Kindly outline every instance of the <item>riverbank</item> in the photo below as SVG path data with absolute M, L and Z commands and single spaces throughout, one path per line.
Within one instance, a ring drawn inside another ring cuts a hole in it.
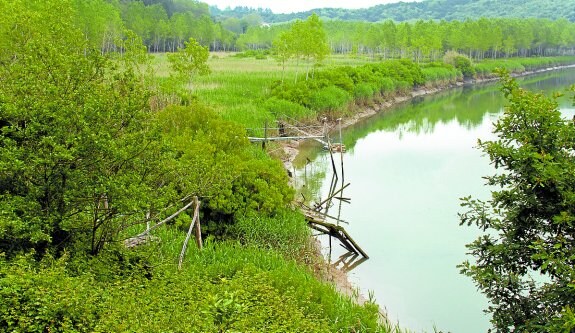
M 498 78 L 492 77 L 465 82 L 457 82 L 453 84 L 439 87 L 424 87 L 414 90 L 408 94 L 394 97 L 394 98 L 365 109 L 342 121 L 342 128 L 351 126 L 362 120 L 386 111 L 395 106 L 420 96 L 431 95 L 436 93 L 465 85 L 473 85 L 496 81 Z M 353 297 L 357 301 L 366 300 L 357 291 L 357 287 L 354 287 L 347 278 L 345 273 L 331 267 L 329 273 L 323 278 L 327 281 L 335 284 L 337 288 L 341 293 Z M 285 156 L 291 156 L 287 170 L 291 170 L 293 160 L 299 152 L 299 144 L 296 142 L 288 142 L 284 147 Z M 540 70 L 521 73 L 517 73 L 513 76 L 524 76 L 565 69 L 575 67 L 575 65 L 545 68 Z M 330 124 L 334 128 L 338 128 L 334 124 Z M 380 301 L 385 304 L 385 299 Z
M 341 122 L 341 128 L 344 129 L 359 123 L 358 122 L 386 111 L 396 106 L 421 96 L 431 95 L 466 85 L 474 85 L 499 81 L 497 76 L 491 76 L 489 77 L 482 77 L 470 80 L 463 80 L 448 84 L 441 84 L 429 87 L 419 87 L 412 90 L 409 94 L 397 95 L 391 96 L 390 99 L 383 102 L 377 103 L 372 106 L 364 108 L 362 111 L 353 113 L 353 115 L 343 118 Z M 281 144 L 283 153 L 280 158 L 286 170 L 293 170 L 293 162 L 300 152 L 299 147 L 300 141 L 292 140 L 294 141 L 286 141 Z M 519 73 L 512 73 L 511 77 L 521 77 L 570 68 L 575 68 L 575 64 L 570 65 L 549 67 L 536 70 L 526 71 Z M 333 121 L 328 124 L 328 128 L 334 130 L 339 129 L 339 124 Z M 321 126 L 321 122 L 317 121 L 313 125 Z

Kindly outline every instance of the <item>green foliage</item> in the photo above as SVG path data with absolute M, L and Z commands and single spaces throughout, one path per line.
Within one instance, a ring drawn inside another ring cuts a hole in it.
M 379 90 L 378 86 L 372 83 L 360 83 L 354 87 L 353 95 L 356 100 L 366 100 L 373 97 Z
M 476 74 L 475 69 L 471 60 L 467 56 L 460 54 L 456 52 L 450 51 L 445 54 L 443 59 L 444 63 L 452 66 L 460 71 L 465 79 L 470 79 L 474 78 L 475 74 Z
M 292 262 L 287 262 L 279 254 L 250 247 L 245 248 L 233 243 L 214 244 L 208 240 L 203 252 L 190 247 L 182 271 L 177 271 L 173 260 L 179 252 L 185 234 L 166 229 L 162 234 L 163 242 L 158 246 L 150 246 L 136 250 L 138 256 L 145 256 L 153 267 L 153 274 L 146 279 L 138 274 L 126 275 L 131 269 L 108 266 L 106 260 L 94 259 L 76 269 L 77 262 L 64 257 L 56 261 L 46 258 L 40 265 L 30 258 L 19 258 L 13 262 L 0 261 L 0 325 L 8 331 L 45 332 L 104 332 L 135 331 L 144 332 L 175 331 L 219 332 L 228 331 L 255 332 L 325 332 L 361 330 L 365 332 L 386 331 L 377 324 L 377 309 L 371 304 L 359 306 L 337 293 L 332 286 L 320 283 L 306 270 Z M 109 276 L 106 280 L 96 279 L 94 273 L 101 275 L 105 270 Z
M 274 52 L 279 63 L 283 66 L 284 70 L 286 61 L 293 57 L 299 62 L 300 59 L 308 61 L 313 61 L 314 64 L 319 64 L 328 56 L 330 52 L 323 24 L 316 14 L 312 14 L 304 21 L 299 20 L 294 23 L 288 31 L 282 32 L 274 42 Z
M 329 112 L 339 110 L 345 107 L 347 103 L 351 101 L 351 96 L 344 90 L 335 86 L 327 86 L 316 91 L 310 98 L 309 103 L 309 107 L 314 110 L 320 110 Z
M 475 74 L 475 70 L 470 59 L 467 57 L 463 56 L 459 56 L 454 59 L 454 67 L 460 70 L 463 75 L 464 78 L 469 79 L 474 78 Z
M 495 186 L 491 200 L 486 202 L 464 197 L 462 205 L 469 210 L 460 215 L 462 224 L 475 225 L 486 233 L 468 246 L 476 261 L 461 264 L 462 272 L 474 279 L 479 289 L 487 296 L 491 303 L 488 310 L 492 315 L 492 324 L 500 332 L 521 331 L 550 331 L 573 326 L 571 307 L 575 302 L 575 291 L 573 284 L 575 261 L 575 248 L 572 240 L 574 236 L 575 178 L 573 147 L 575 128 L 572 121 L 562 118 L 555 99 L 523 90 L 505 72 L 502 77 L 503 86 L 502 90 L 509 102 L 502 118 L 495 123 L 495 131 L 499 138 L 494 141 L 479 142 L 480 148 L 490 157 L 491 161 L 500 172 L 495 175 L 486 177 L 488 185 Z
M 158 161 L 159 149 L 149 114 L 147 102 L 148 93 L 135 72 L 134 65 L 126 62 L 120 68 L 96 51 L 89 49 L 84 38 L 73 22 L 74 10 L 68 1 L 45 1 L 0 3 L 7 14 L 0 28 L 0 38 L 8 42 L 10 47 L 0 49 L 0 102 L 0 249 L 9 252 L 32 248 L 41 252 L 48 248 L 74 246 L 97 253 L 125 227 L 143 218 L 145 208 L 154 197 L 163 200 L 164 192 L 156 192 L 152 174 L 162 171 Z M 22 33 L 14 34 L 13 27 L 20 27 Z
M 209 56 L 209 51 L 207 47 L 202 47 L 195 39 L 191 38 L 186 42 L 184 48 L 180 48 L 177 52 L 168 54 L 168 60 L 171 70 L 180 78 L 190 81 L 193 76 L 197 74 L 200 75 L 206 75 L 210 73 L 210 69 L 207 63 Z
M 436 82 L 443 83 L 453 83 L 462 78 L 461 71 L 450 65 L 442 63 L 430 63 L 422 68 L 422 72 L 424 76 L 427 83 L 432 83 Z
M 228 231 L 232 237 L 239 239 L 244 244 L 259 247 L 266 249 L 274 249 L 278 250 L 289 258 L 296 259 L 301 259 L 300 257 L 307 249 L 310 244 L 309 233 L 306 222 L 298 212 L 286 210 L 273 217 L 267 217 L 259 215 L 240 217 L 238 220 Z
M 361 9 L 327 8 L 318 8 L 308 11 L 285 14 L 272 13 L 268 10 L 257 9 L 266 22 L 272 22 L 276 23 L 287 22 L 297 19 L 302 19 L 314 13 L 327 20 L 343 20 L 357 22 L 378 22 L 383 20 L 404 21 L 411 21 L 420 19 L 445 20 L 449 21 L 454 20 L 477 19 L 485 17 L 496 18 L 532 18 L 536 17 L 552 19 L 565 18 L 573 21 L 575 17 L 572 10 L 574 2 L 570 0 L 560 2 L 549 0 L 529 0 L 525 1 L 511 0 L 504 2 L 493 2 L 489 0 L 436 0 L 434 1 L 425 1 L 416 3 L 406 2 L 383 4 Z M 248 10 L 244 7 L 224 11 L 227 16 L 245 15 L 256 9 Z
M 504 69 L 512 73 L 522 73 L 526 71 L 531 71 L 559 66 L 563 66 L 572 64 L 573 58 L 571 57 L 547 57 L 543 58 L 513 58 L 511 59 L 485 60 L 475 65 L 475 69 L 478 75 L 485 77 L 494 76 L 497 69 Z
M 294 119 L 302 119 L 300 120 L 310 119 L 314 117 L 315 113 L 311 110 L 301 105 L 284 99 L 280 99 L 276 97 L 271 97 L 264 102 L 264 107 L 276 117 L 276 119 L 280 119 L 284 117 L 288 117 Z
M 182 196 L 195 195 L 206 199 L 208 208 L 214 212 L 227 215 L 242 214 L 256 211 L 262 214 L 273 214 L 290 202 L 294 194 L 287 184 L 287 176 L 280 163 L 266 156 L 257 155 L 245 137 L 245 130 L 240 126 L 228 121 L 223 120 L 212 111 L 200 105 L 195 104 L 189 107 L 173 106 L 167 108 L 158 114 L 159 125 L 165 134 L 164 147 L 172 147 L 171 170 L 168 180 Z

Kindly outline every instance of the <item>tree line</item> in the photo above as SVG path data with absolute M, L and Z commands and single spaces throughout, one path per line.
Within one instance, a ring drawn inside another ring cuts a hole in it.
M 295 13 L 274 13 L 269 10 L 259 8 L 255 9 L 243 7 L 229 8 L 222 10 L 212 7 L 210 8 L 213 14 L 219 17 L 235 17 L 240 18 L 248 14 L 258 13 L 266 22 L 275 23 L 287 22 L 299 19 L 304 19 L 314 13 L 324 19 L 333 20 L 356 21 L 378 22 L 390 19 L 397 22 L 403 22 L 421 19 L 444 20 L 454 20 L 477 19 L 482 17 L 499 18 L 540 18 L 557 19 L 564 18 L 571 21 L 575 20 L 575 0 L 558 1 L 550 0 L 511 0 L 503 1 L 481 0 L 425 0 L 416 2 L 401 2 L 377 5 L 372 7 L 357 9 L 331 8 L 321 8 Z
M 490 19 L 484 18 L 477 20 L 455 21 L 422 21 L 397 23 L 390 20 L 379 23 L 335 21 L 324 21 L 324 27 L 331 52 L 342 54 L 363 54 L 384 59 L 393 58 L 411 58 L 417 61 L 424 59 L 435 61 L 442 57 L 446 51 L 454 50 L 476 59 L 509 57 L 516 56 L 550 56 L 572 54 L 575 43 L 575 24 L 563 19 L 555 21 L 544 19 Z M 237 43 L 239 47 L 253 49 L 268 49 L 282 32 L 288 29 L 290 25 L 282 25 L 269 28 L 255 27 L 248 29 L 247 33 L 239 37 Z
M 101 48 L 103 52 L 117 51 L 122 48 L 122 41 L 128 37 L 125 31 L 129 30 L 139 37 L 149 52 L 173 52 L 184 46 L 184 42 L 192 38 L 213 50 L 221 50 L 226 51 L 234 47 L 236 33 L 226 28 L 220 23 L 216 23 L 212 18 L 207 4 L 196 1 L 170 0 L 154 0 L 140 1 L 72 0 L 78 14 L 75 18 L 78 24 L 92 45 Z
M 448 50 L 455 50 L 476 59 L 518 56 L 548 56 L 572 54 L 575 43 L 575 24 L 566 20 L 498 18 L 482 18 L 476 20 L 454 21 L 419 20 L 414 22 L 395 22 L 391 20 L 375 23 L 337 20 L 324 22 L 324 27 L 331 52 L 345 54 L 366 54 L 384 59 L 391 58 L 412 58 L 417 61 L 424 59 L 437 60 Z M 251 12 L 245 9 L 242 18 L 222 16 L 224 12 L 218 10 L 219 16 L 213 17 L 207 4 L 196 1 L 172 0 L 122 1 L 92 0 L 72 0 L 78 14 L 75 19 L 89 41 L 104 52 L 118 51 L 131 36 L 140 38 L 149 52 L 174 52 L 192 37 L 212 51 L 232 51 L 270 49 L 281 34 L 290 29 L 294 23 L 271 25 L 264 24 L 262 17 L 267 11 Z

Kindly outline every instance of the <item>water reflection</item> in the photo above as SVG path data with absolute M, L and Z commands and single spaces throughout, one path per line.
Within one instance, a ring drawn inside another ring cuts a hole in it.
M 339 256 L 337 261 L 331 264 L 333 268 L 334 267 L 344 272 L 345 273 L 349 273 L 363 263 L 369 259 L 364 257 L 357 254 L 349 251 Z
M 467 87 L 411 101 L 360 124 L 344 132 L 344 142 L 349 150 L 344 156 L 346 181 L 352 184 L 339 196 L 354 199 L 352 204 L 333 203 L 325 213 L 349 222 L 345 228 L 370 255 L 371 259 L 359 263 L 338 246 L 333 246 L 332 261 L 344 269 L 353 268 L 350 277 L 364 292 L 373 291 L 378 303 L 389 310 L 390 319 L 416 331 L 432 332 L 434 326 L 443 331 L 458 332 L 485 332 L 489 326 L 488 318 L 481 312 L 488 304 L 469 279 L 459 274 L 456 265 L 465 260 L 465 245 L 476 239 L 477 231 L 458 226 L 459 198 L 470 194 L 479 199 L 490 196 L 490 190 L 484 186 L 482 177 L 493 172 L 486 157 L 474 148 L 478 139 L 493 139 L 492 124 L 502 109 L 504 101 L 496 85 L 478 87 Z M 313 148 L 310 161 L 296 171 L 300 181 L 306 184 L 302 192 L 307 199 L 321 202 L 333 188 L 332 162 L 328 153 Z M 549 91 L 563 90 L 575 80 L 575 71 L 525 78 L 521 83 L 529 89 Z M 570 97 L 559 101 L 565 109 L 572 109 Z M 336 154 L 336 166 L 340 163 Z

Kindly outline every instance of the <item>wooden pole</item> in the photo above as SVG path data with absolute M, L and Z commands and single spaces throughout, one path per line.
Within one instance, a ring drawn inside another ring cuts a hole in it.
M 196 229 L 196 241 L 198 241 L 199 219 L 199 209 L 200 203 L 196 196 L 192 199 L 195 206 L 194 216 L 191 223 L 185 240 L 179 257 L 178 270 L 181 270 L 188 243 L 191 237 L 192 231 L 195 225 L 198 224 L 198 226 Z M 198 246 L 201 250 L 201 232 L 199 238 Z
M 334 197 L 341 192 L 351 184 L 349 183 L 348 183 L 339 190 L 335 192 L 329 197 L 320 203 L 316 205 L 316 210 L 319 210 L 323 205 L 324 204 L 330 200 Z
M 164 224 L 170 221 L 174 218 L 176 217 L 191 206 L 192 206 L 194 202 L 192 201 L 191 201 L 182 208 L 175 213 L 173 214 L 169 217 L 158 223 L 140 234 L 135 237 L 140 237 L 144 236 L 148 234 L 152 231 Z
M 345 179 L 344 174 L 344 169 L 343 150 L 342 131 L 342 123 L 341 125 L 342 118 L 340 118 L 338 119 L 339 125 L 339 133 L 340 149 L 341 169 L 342 180 L 342 184 L 344 184 L 345 181 L 343 180 Z
M 262 143 L 262 149 L 265 150 L 267 141 L 267 136 L 268 124 L 266 120 L 264 130 L 264 139 Z
M 196 240 L 196 244 L 201 251 L 203 248 L 203 244 L 201 232 L 201 225 L 199 215 L 199 210 L 201 203 L 201 202 L 197 200 L 197 196 L 195 199 L 197 201 L 195 214 L 194 213 L 194 218 L 196 221 L 196 226 L 195 230 L 196 232 L 195 236 Z

